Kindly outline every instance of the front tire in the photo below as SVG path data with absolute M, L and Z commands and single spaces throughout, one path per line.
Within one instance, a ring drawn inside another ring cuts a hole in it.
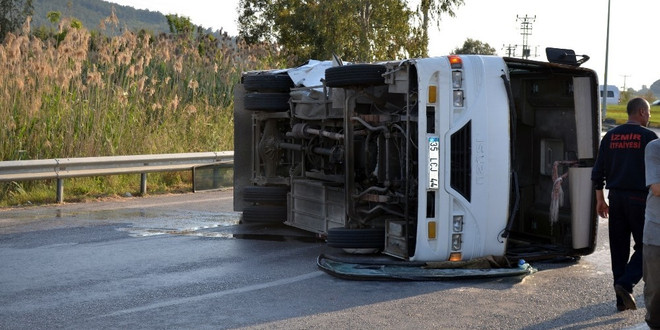
M 387 70 L 386 66 L 373 64 L 356 64 L 352 65 L 333 67 L 326 69 L 325 74 L 325 81 L 327 86 L 341 88 L 346 87 L 371 86 L 384 85 L 385 81 L 383 75 Z
M 374 249 L 383 250 L 385 243 L 385 232 L 383 228 L 364 228 L 360 229 L 338 228 L 332 228 L 328 230 L 327 237 L 327 242 L 328 246 L 346 249 Z

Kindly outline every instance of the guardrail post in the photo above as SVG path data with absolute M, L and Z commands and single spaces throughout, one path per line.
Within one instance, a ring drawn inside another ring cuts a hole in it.
M 63 185 L 63 179 L 59 178 L 57 179 L 57 183 L 56 202 L 58 203 L 62 203 L 63 201 L 63 192 L 64 194 Z
M 146 196 L 147 192 L 147 173 L 141 173 L 141 177 L 140 192 L 141 196 Z
M 214 188 L 219 187 L 220 183 L 220 170 L 218 167 L 214 167 L 213 170 L 213 186 Z
M 196 179 L 195 181 L 196 175 L 196 168 L 193 166 L 191 170 L 192 180 L 192 192 L 195 193 L 196 191 Z

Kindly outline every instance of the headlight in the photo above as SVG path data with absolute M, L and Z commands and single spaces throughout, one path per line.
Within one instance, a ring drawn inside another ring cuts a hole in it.
M 456 107 L 463 107 L 464 103 L 464 95 L 462 90 L 454 90 L 453 93 L 453 105 Z
M 462 86 L 462 72 L 460 71 L 453 71 L 452 74 L 452 84 L 453 88 L 461 88 Z
M 452 251 L 457 251 L 461 250 L 462 239 L 461 234 L 452 234 Z
M 462 232 L 463 226 L 463 216 L 461 215 L 457 215 L 453 216 L 453 231 L 456 232 Z

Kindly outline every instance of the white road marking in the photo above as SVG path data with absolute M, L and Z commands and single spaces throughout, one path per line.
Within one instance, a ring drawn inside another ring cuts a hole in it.
M 233 294 L 240 294 L 257 290 L 265 289 L 271 287 L 289 284 L 314 278 L 325 274 L 321 270 L 297 276 L 278 280 L 266 283 L 258 284 L 222 291 L 205 294 L 196 296 L 170 300 L 148 305 L 122 310 L 99 316 L 100 317 L 107 317 L 118 316 L 133 313 L 146 311 L 166 307 L 197 302 L 209 299 L 214 299 Z

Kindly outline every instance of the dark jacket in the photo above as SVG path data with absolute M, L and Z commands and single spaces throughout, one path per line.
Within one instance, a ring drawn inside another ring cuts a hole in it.
M 637 124 L 629 124 L 627 123 L 616 127 L 607 132 L 601 141 L 596 162 L 593 168 L 591 178 L 594 184 L 595 189 L 600 190 L 604 188 L 611 189 L 628 190 L 647 191 L 645 176 L 644 151 L 647 144 L 651 141 L 658 138 L 656 133 L 648 129 Z

